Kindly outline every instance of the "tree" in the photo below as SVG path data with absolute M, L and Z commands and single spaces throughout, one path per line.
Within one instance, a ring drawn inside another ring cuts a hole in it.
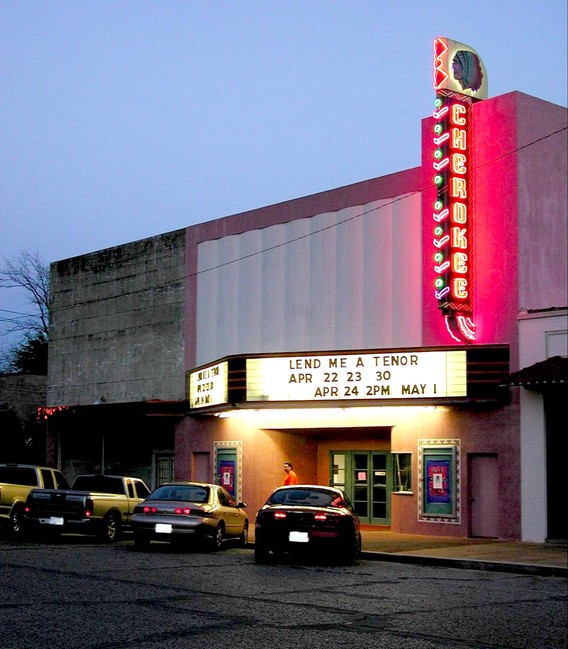
M 7 323 L 6 334 L 20 333 L 22 337 L 19 343 L 4 354 L 1 363 L 3 371 L 11 373 L 47 374 L 47 356 L 49 313 L 49 266 L 42 262 L 37 252 L 24 251 L 14 260 L 7 260 L 0 270 L 0 288 L 23 289 L 32 308 L 30 313 L 8 312 L 12 317 L 3 319 Z
M 26 340 L 12 350 L 9 356 L 9 367 L 12 372 L 27 374 L 47 375 L 48 349 L 47 338 L 41 333 L 32 338 L 28 336 Z

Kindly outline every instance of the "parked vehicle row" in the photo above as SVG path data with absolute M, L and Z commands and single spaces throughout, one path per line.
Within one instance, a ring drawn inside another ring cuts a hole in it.
M 147 548 L 152 541 L 170 542 L 178 545 L 190 540 L 196 540 L 213 550 L 220 550 L 225 539 L 238 539 L 242 547 L 247 546 L 249 523 L 245 503 L 236 501 L 225 489 L 217 485 L 207 483 L 175 482 L 165 484 L 159 487 L 144 501 L 135 507 L 132 522 L 135 547 L 142 549 Z
M 278 556 L 286 553 L 300 551 L 320 552 L 333 551 L 339 563 L 354 563 L 361 551 L 360 521 L 345 493 L 338 488 L 315 485 L 291 485 L 282 487 L 274 491 L 257 514 L 255 528 L 255 559 L 257 563 L 264 563 L 268 561 L 271 554 Z
M 25 511 L 26 501 L 29 494 L 33 489 L 68 489 L 69 485 L 64 475 L 58 470 L 48 467 L 23 464 L 0 464 L 0 524 L 8 528 L 14 537 L 22 532 L 22 523 Z
M 234 540 L 242 547 L 247 547 L 249 535 L 249 521 L 245 502 L 237 502 L 229 492 L 219 485 L 201 482 L 179 481 L 165 483 L 151 492 L 140 478 L 96 474 L 77 476 L 71 488 L 61 473 L 45 467 L 35 467 L 35 474 L 15 468 L 25 465 L 0 465 L 0 496 L 2 500 L 1 515 L 10 522 L 9 530 L 14 535 L 46 533 L 57 535 L 66 532 L 97 535 L 107 542 L 115 542 L 124 530 L 132 530 L 136 550 L 147 550 L 153 542 L 182 546 L 194 542 L 213 551 L 221 550 L 226 541 Z M 360 521 L 346 495 L 341 489 L 317 485 L 289 485 L 276 489 L 256 515 L 254 553 L 256 563 L 263 563 L 290 553 L 329 552 L 331 559 L 339 563 L 353 563 L 361 551 Z M 9 480 L 22 480 L 25 474 L 30 485 L 19 485 Z
M 47 531 L 53 534 L 68 532 L 99 535 L 104 541 L 111 542 L 117 540 L 124 529 L 129 529 L 135 506 L 149 495 L 151 491 L 140 478 L 94 474 L 76 476 L 71 489 L 33 489 L 27 496 L 24 518 L 24 524 L 27 532 Z

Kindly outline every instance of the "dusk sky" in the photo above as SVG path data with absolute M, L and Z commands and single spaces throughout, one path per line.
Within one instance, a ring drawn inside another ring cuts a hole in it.
M 471 45 L 483 59 L 488 75 L 490 97 L 517 90 L 566 107 L 567 98 L 567 0 L 461 0 L 182 0 L 0 0 L 0 264 L 26 250 L 37 252 L 46 263 L 106 248 L 206 221 L 410 168 L 420 165 L 420 121 L 432 112 L 432 41 L 438 35 Z M 0 288 L 0 334 L 3 316 L 28 310 L 23 294 Z M 0 352 L 9 338 L 0 336 Z

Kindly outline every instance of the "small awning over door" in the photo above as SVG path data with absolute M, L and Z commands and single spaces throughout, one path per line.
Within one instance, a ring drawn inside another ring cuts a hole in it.
M 554 356 L 511 374 L 500 385 L 504 387 L 510 387 L 517 386 L 527 388 L 525 389 L 540 390 L 549 387 L 559 386 L 568 384 L 568 358 L 560 356 Z

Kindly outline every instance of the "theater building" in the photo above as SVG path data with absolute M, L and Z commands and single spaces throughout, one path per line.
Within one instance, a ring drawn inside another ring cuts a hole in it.
M 567 322 L 566 109 L 517 92 L 488 99 L 486 72 L 478 55 L 468 46 L 441 38 L 434 41 L 432 114 L 422 120 L 422 162 L 419 167 L 193 226 L 150 239 L 52 264 L 52 320 L 47 409 L 43 410 L 52 461 L 70 472 L 79 467 L 136 471 L 155 486 L 168 478 L 217 481 L 247 503 L 250 517 L 284 478 L 283 462 L 292 462 L 301 482 L 342 486 L 365 524 L 389 527 L 393 532 L 543 541 L 567 536 L 559 494 L 560 425 L 556 414 L 566 393 Z

